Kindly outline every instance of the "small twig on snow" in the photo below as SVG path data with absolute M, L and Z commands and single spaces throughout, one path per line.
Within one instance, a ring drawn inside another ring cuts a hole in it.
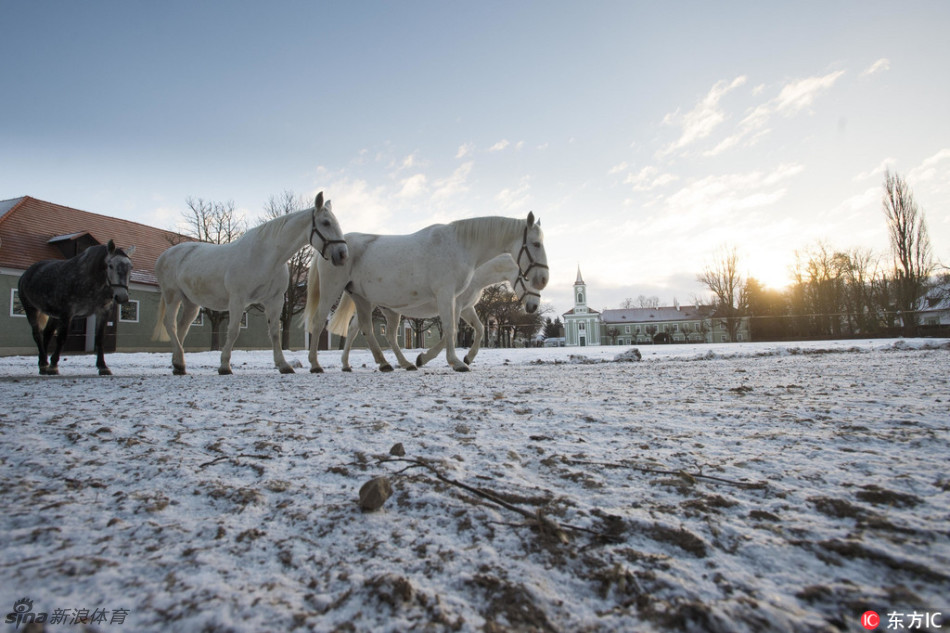
M 392 457 L 383 459 L 377 463 L 396 462 L 407 462 L 411 465 L 397 472 L 402 473 L 411 468 L 419 467 L 424 468 L 439 480 L 450 485 L 460 488 L 470 493 L 523 516 L 543 533 L 553 536 L 562 543 L 567 543 L 568 540 L 563 528 L 578 529 L 571 526 L 563 526 L 543 514 L 540 509 L 535 512 L 531 512 L 504 500 L 489 492 L 450 478 L 445 475 L 429 462 L 421 459 Z

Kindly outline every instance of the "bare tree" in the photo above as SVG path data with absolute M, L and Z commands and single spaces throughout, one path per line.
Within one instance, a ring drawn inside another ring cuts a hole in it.
M 221 202 L 206 201 L 200 198 L 196 199 L 190 197 L 185 200 L 188 209 L 182 213 L 186 228 L 185 233 L 199 240 L 215 244 L 229 243 L 241 237 L 247 228 L 246 220 L 238 215 L 233 201 Z
M 718 315 L 724 322 L 728 332 L 730 341 L 736 341 L 741 317 L 744 311 L 745 300 L 743 291 L 744 281 L 738 270 L 738 255 L 735 247 L 727 247 L 722 249 L 713 263 L 707 264 L 702 273 L 697 276 L 697 280 L 708 288 L 717 297 L 717 309 Z
M 186 199 L 187 210 L 183 211 L 182 215 L 185 226 L 184 234 L 201 241 L 217 244 L 229 243 L 241 237 L 247 229 L 246 220 L 238 215 L 233 201 L 221 202 L 206 201 L 200 198 L 196 199 L 190 197 Z M 208 319 L 211 325 L 211 350 L 219 350 L 222 326 L 229 317 L 228 311 L 217 311 L 202 307 L 201 311 Z M 234 317 L 241 318 L 241 314 Z
M 280 317 L 281 325 L 281 345 L 283 349 L 290 349 L 290 336 L 293 317 L 304 310 L 306 303 L 306 280 L 313 256 L 313 248 L 308 244 L 295 253 L 288 262 L 289 280 Z M 291 191 L 285 191 L 277 196 L 271 196 L 264 207 L 264 214 L 261 223 L 287 215 L 309 207 L 312 202 L 301 196 L 297 196 Z
M 918 321 L 916 312 L 918 300 L 924 295 L 929 277 L 935 271 L 930 241 L 923 212 L 919 208 L 909 187 L 901 176 L 888 170 L 885 174 L 884 189 L 882 203 L 887 225 L 894 262 L 895 301 L 896 307 L 901 313 L 903 325 L 910 333 L 915 330 Z

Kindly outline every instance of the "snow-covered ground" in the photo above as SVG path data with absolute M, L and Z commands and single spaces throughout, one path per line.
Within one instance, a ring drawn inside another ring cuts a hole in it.
M 456 374 L 440 359 L 418 372 L 378 373 L 366 351 L 353 352 L 354 373 L 343 374 L 337 351 L 320 354 L 327 373 L 283 375 L 271 368 L 270 352 L 235 352 L 233 376 L 218 377 L 216 353 L 188 354 L 189 376 L 171 376 L 169 354 L 113 354 L 106 357 L 115 377 L 97 377 L 92 356 L 70 357 L 61 363 L 62 377 L 38 377 L 33 357 L 0 358 L 0 618 L 28 597 L 30 614 L 48 614 L 47 631 L 80 630 L 73 622 L 86 611 L 95 631 L 768 631 L 864 631 L 858 620 L 870 608 L 910 629 L 912 613 L 950 615 L 950 343 L 946 340 L 880 340 L 841 342 L 640 347 L 642 362 L 625 362 L 621 347 L 481 351 L 470 374 Z M 376 512 L 361 512 L 358 491 L 369 480 L 387 475 L 394 495 Z M 307 368 L 305 352 L 288 354 Z M 406 455 L 389 454 L 400 443 Z

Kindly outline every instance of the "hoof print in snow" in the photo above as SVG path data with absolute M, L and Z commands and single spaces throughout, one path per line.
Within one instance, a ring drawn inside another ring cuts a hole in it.
M 383 506 L 386 501 L 392 494 L 392 487 L 389 478 L 384 476 L 380 476 L 369 481 L 360 488 L 359 495 L 359 504 L 361 509 L 365 512 L 372 512 L 377 510 Z

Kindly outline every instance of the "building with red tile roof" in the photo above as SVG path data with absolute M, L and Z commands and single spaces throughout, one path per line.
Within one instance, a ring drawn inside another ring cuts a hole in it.
M 111 239 L 120 247 L 135 246 L 130 288 L 131 301 L 121 307 L 107 331 L 111 349 L 122 351 L 143 351 L 170 350 L 169 343 L 152 340 L 160 294 L 153 267 L 159 255 L 172 245 L 190 239 L 175 232 L 24 196 L 0 201 L 0 297 L 6 305 L 0 313 L 0 354 L 35 354 L 36 350 L 27 321 L 19 304 L 16 291 L 18 277 L 34 262 L 51 259 L 68 259 L 90 246 L 107 243 Z M 238 343 L 239 348 L 266 348 L 270 346 L 263 314 L 252 310 L 247 317 L 248 329 L 242 330 Z M 93 328 L 77 319 L 72 323 L 66 352 L 91 352 Z M 210 349 L 211 327 L 200 317 L 185 340 L 190 350 Z

